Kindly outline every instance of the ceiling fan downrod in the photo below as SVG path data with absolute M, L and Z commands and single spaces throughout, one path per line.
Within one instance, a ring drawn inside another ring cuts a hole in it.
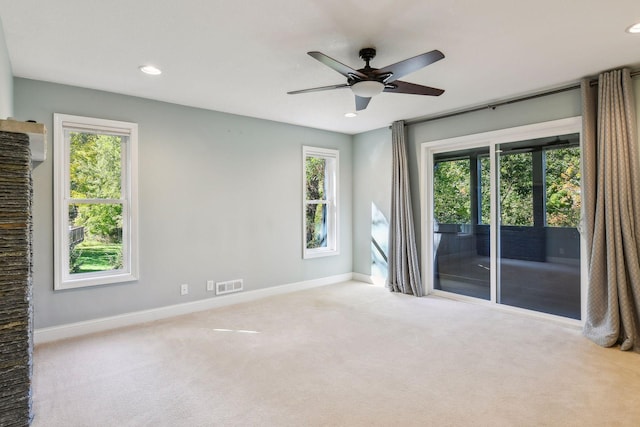
M 376 49 L 374 48 L 364 48 L 359 51 L 359 55 L 361 59 L 365 61 L 366 65 L 365 64 L 365 69 L 367 69 L 371 68 L 369 64 L 370 60 L 372 60 L 376 55 Z

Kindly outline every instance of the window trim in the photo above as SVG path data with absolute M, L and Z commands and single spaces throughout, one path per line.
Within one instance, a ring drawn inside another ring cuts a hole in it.
M 303 259 L 315 258 L 336 255 L 340 254 L 339 247 L 339 150 L 307 146 L 303 146 L 302 155 L 302 249 Z M 307 249 L 306 234 L 306 208 L 308 204 L 306 193 L 306 159 L 309 157 L 318 157 L 328 159 L 333 161 L 333 173 L 331 174 L 329 187 L 333 194 L 327 194 L 327 247 Z
M 69 289 L 133 281 L 138 280 L 139 265 L 138 254 L 138 127 L 136 123 L 54 113 L 54 145 L 53 149 L 54 191 L 54 290 Z M 68 209 L 69 199 L 69 145 L 66 140 L 64 132 L 69 129 L 88 132 L 127 136 L 128 140 L 125 146 L 122 169 L 122 180 L 123 198 L 117 201 L 123 200 L 123 255 L 124 265 L 123 269 L 73 275 L 69 274 L 69 235 L 68 230 L 69 220 Z

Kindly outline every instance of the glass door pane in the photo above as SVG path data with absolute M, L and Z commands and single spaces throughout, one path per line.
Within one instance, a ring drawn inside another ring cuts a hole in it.
M 490 281 L 490 226 L 483 213 L 489 211 L 489 201 L 484 195 L 485 191 L 489 195 L 488 147 L 477 149 L 443 153 L 434 155 L 433 190 L 434 222 L 433 234 L 434 254 L 433 277 L 435 289 L 488 300 L 491 296 Z
M 498 160 L 499 256 L 499 271 L 497 297 L 499 303 L 557 315 L 580 319 L 580 238 L 577 229 L 580 213 L 580 155 L 578 134 L 559 136 L 497 145 Z

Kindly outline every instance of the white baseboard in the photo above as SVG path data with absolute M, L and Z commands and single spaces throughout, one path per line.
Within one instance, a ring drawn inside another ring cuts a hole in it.
M 324 286 L 351 280 L 365 281 L 355 277 L 353 272 L 339 275 L 282 285 L 256 290 L 204 299 L 195 301 L 113 316 L 85 321 L 38 329 L 34 330 L 34 344 L 39 344 L 132 325 L 191 313 L 255 300 L 271 296 Z
M 367 283 L 384 286 L 386 283 L 386 278 L 377 276 L 371 276 L 359 273 L 353 273 L 353 280 L 355 280 Z

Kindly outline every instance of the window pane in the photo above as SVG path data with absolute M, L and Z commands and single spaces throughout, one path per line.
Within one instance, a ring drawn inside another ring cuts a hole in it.
M 490 178 L 490 161 L 489 157 L 481 157 L 479 166 L 480 168 L 481 200 L 481 219 L 480 224 L 490 224 L 490 207 L 491 209 L 490 200 L 490 191 L 491 187 Z
M 78 199 L 121 199 L 121 176 L 122 136 L 75 132 L 69 132 L 70 150 L 70 197 Z
M 557 201 L 556 207 L 569 209 L 557 209 L 555 218 L 565 220 L 570 217 L 562 215 L 571 212 L 572 203 L 563 203 L 565 196 L 574 194 L 572 190 L 571 179 L 579 169 L 579 149 L 567 147 L 555 149 L 552 144 L 566 144 L 564 138 L 545 138 L 541 139 L 502 144 L 503 153 L 500 158 L 500 190 L 509 189 L 510 193 L 500 195 L 500 206 L 503 222 L 499 230 L 499 272 L 498 303 L 578 319 L 580 318 L 580 237 L 576 228 L 556 226 L 552 227 L 544 226 L 545 201 L 553 200 Z M 510 149 L 519 150 L 517 154 L 503 154 Z M 556 197 L 560 189 L 562 197 Z M 579 183 L 575 190 L 579 192 Z
M 435 164 L 434 179 L 434 212 L 435 220 L 440 224 L 452 224 L 469 223 L 471 214 L 470 183 L 470 160 L 468 158 L 460 160 L 442 161 Z
M 549 150 L 545 151 L 546 177 L 546 221 L 548 226 L 557 227 L 577 227 L 580 220 L 581 201 L 580 184 L 580 151 L 578 146 L 566 148 Z
M 327 206 L 324 202 L 317 204 L 308 204 L 306 207 L 306 245 L 307 249 L 310 249 L 327 247 L 327 228 L 326 224 Z
M 435 162 L 433 181 L 433 197 L 435 222 L 433 232 L 434 255 L 433 264 L 433 275 L 434 289 L 489 300 L 491 295 L 490 284 L 490 248 L 489 243 L 490 229 L 488 225 L 478 224 L 479 213 L 477 209 L 482 178 L 477 179 L 479 175 L 477 158 L 485 158 L 489 148 L 480 148 L 466 153 L 458 152 L 443 153 L 437 154 L 441 160 Z
M 501 225 L 524 226 L 533 226 L 534 222 L 533 213 L 533 182 L 532 173 L 533 169 L 531 152 L 512 154 L 503 152 L 500 157 L 500 205 Z
M 327 194 L 326 187 L 327 183 L 325 178 L 327 159 L 318 157 L 306 157 L 306 200 L 325 200 Z
M 123 268 L 122 224 L 122 204 L 71 204 L 69 208 L 69 273 L 74 274 L 101 271 L 117 270 Z

